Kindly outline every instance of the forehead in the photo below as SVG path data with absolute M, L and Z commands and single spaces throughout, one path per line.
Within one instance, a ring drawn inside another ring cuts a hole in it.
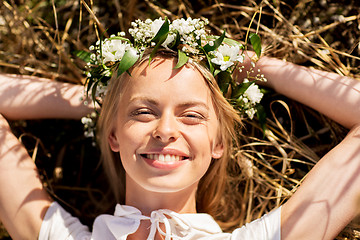
M 149 66 L 148 61 L 145 61 L 132 70 L 128 88 L 127 89 L 125 95 L 131 98 L 136 96 L 137 95 L 148 95 L 154 97 L 161 96 L 166 96 L 172 99 L 185 99 L 190 98 L 196 100 L 200 100 L 204 101 L 208 104 L 211 104 L 211 97 L 209 88 L 203 75 L 193 66 L 186 65 L 179 69 L 174 69 L 177 60 L 173 59 L 155 58 Z M 131 95 L 136 95 L 134 96 L 128 96 Z

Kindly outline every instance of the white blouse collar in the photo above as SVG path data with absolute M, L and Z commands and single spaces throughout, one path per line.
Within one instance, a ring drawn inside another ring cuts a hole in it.
M 151 212 L 150 216 L 144 216 L 137 208 L 130 206 L 117 204 L 116 206 L 114 215 L 100 215 L 95 221 L 93 228 L 93 238 L 97 239 L 96 237 L 104 236 L 111 234 L 114 239 L 126 239 L 127 236 L 133 233 L 138 229 L 141 220 L 149 220 L 151 223 L 150 231 L 147 240 L 153 240 L 157 231 L 166 238 L 164 240 L 177 239 L 182 239 L 190 237 L 195 234 L 199 234 L 205 236 L 211 234 L 222 233 L 221 229 L 211 216 L 207 214 L 180 214 L 170 210 L 162 209 Z M 160 223 L 164 223 L 165 231 L 160 228 Z

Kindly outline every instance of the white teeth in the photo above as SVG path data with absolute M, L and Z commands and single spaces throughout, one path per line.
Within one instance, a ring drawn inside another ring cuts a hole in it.
M 173 155 L 165 154 L 167 155 L 161 154 L 147 154 L 146 157 L 150 159 L 155 160 L 162 162 L 173 162 L 180 161 L 181 157 L 177 155 Z
M 169 162 L 173 161 L 173 158 L 169 155 L 165 155 L 165 159 L 164 160 L 165 162 Z

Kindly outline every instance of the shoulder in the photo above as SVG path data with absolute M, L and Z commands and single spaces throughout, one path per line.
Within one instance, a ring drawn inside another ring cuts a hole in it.
M 83 240 L 90 239 L 91 234 L 87 226 L 83 225 L 78 218 L 74 217 L 63 208 L 57 202 L 53 202 L 48 209 L 43 220 L 40 231 L 39 236 L 39 240 L 46 239 L 81 239 Z
M 255 239 L 280 240 L 281 238 L 281 207 L 276 209 L 265 215 L 259 219 L 255 220 L 252 222 L 245 225 L 244 226 L 233 231 L 232 238 L 237 239 L 250 239 L 257 240 Z

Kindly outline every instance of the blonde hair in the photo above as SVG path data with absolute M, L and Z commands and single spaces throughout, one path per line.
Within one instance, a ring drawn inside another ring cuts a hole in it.
M 234 144 L 237 144 L 235 127 L 242 122 L 239 115 L 224 97 L 214 77 L 206 68 L 195 61 L 191 61 L 186 64 L 193 67 L 203 75 L 206 83 L 210 90 L 213 103 L 219 123 L 218 136 L 219 143 L 224 147 L 224 153 L 220 159 L 213 159 L 208 170 L 199 183 L 196 197 L 197 211 L 207 213 L 213 216 L 218 221 L 221 226 L 228 227 L 238 224 L 238 217 L 234 216 L 234 208 L 229 201 L 226 193 L 229 187 L 229 180 L 227 172 Z M 125 171 L 121 163 L 119 155 L 112 152 L 108 143 L 108 136 L 110 135 L 113 122 L 116 119 L 117 111 L 122 96 L 129 84 L 131 77 L 127 74 L 122 74 L 117 78 L 113 78 L 110 83 L 109 90 L 103 104 L 98 124 L 98 138 L 103 160 L 104 169 L 109 179 L 114 194 L 117 201 L 123 204 L 125 200 Z M 158 51 L 155 57 L 170 58 L 176 58 L 176 54 L 171 51 L 163 50 L 165 51 Z M 145 55 L 141 61 L 133 66 L 138 66 L 148 59 Z

